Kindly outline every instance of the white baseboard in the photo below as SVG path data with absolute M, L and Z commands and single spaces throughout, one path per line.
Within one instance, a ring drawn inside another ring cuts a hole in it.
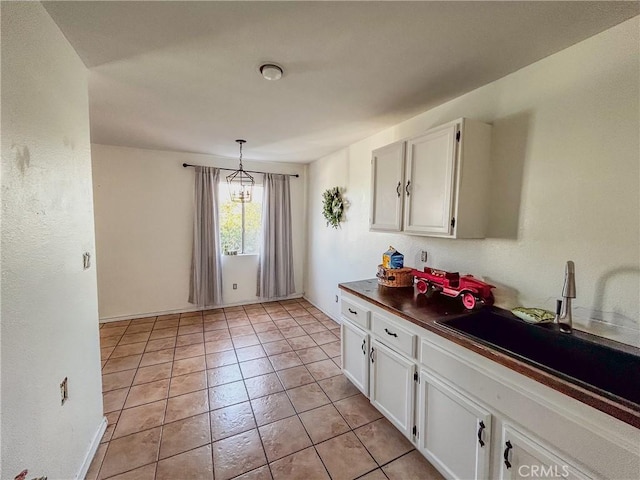
M 156 316 L 175 314 L 186 313 L 197 311 L 212 310 L 223 308 L 247 305 L 258 303 L 266 303 L 272 301 L 287 300 L 299 298 L 304 298 L 302 293 L 297 293 L 289 296 L 276 299 L 262 299 L 258 298 L 254 301 L 246 301 L 234 303 L 230 303 L 217 306 L 205 307 L 190 307 L 171 310 L 159 311 L 143 313 L 122 315 L 118 316 L 100 317 L 99 322 L 102 323 L 106 323 L 124 320 L 128 320 Z
M 79 471 L 75 478 L 77 480 L 84 480 L 86 476 L 92 461 L 98 449 L 101 440 L 107 427 L 107 419 L 103 416 L 102 420 L 92 440 Z
M 124 320 L 128 320 L 142 318 L 164 315 L 186 313 L 196 311 L 214 309 L 222 307 L 209 307 L 204 309 L 202 308 L 195 307 L 191 308 L 184 308 L 172 310 L 157 311 L 153 312 L 120 315 L 116 316 L 100 317 L 99 320 L 100 323 L 106 323 Z
M 264 303 L 289 300 L 303 298 L 303 294 L 301 293 L 296 293 L 291 295 L 283 297 L 267 298 L 262 298 L 261 296 L 257 302 L 246 302 L 239 304 L 235 304 L 238 305 L 245 305 L 255 303 Z M 225 305 L 228 306 L 236 306 L 234 305 Z

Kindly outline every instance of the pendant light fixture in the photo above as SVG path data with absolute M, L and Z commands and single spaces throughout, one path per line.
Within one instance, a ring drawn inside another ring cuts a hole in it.
M 239 203 L 250 203 L 252 200 L 252 190 L 255 183 L 254 179 L 250 174 L 243 170 L 242 159 L 242 151 L 243 145 L 247 141 L 242 139 L 235 140 L 240 145 L 239 164 L 239 169 L 226 177 L 231 201 Z

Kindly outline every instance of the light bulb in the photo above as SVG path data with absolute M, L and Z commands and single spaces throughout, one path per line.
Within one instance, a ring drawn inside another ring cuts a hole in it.
M 266 80 L 270 80 L 273 81 L 278 80 L 282 77 L 283 73 L 282 68 L 277 65 L 273 64 L 265 64 L 260 67 L 260 71 L 263 76 Z

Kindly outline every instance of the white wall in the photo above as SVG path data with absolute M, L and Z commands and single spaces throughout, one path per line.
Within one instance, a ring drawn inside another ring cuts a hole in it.
M 237 168 L 237 160 L 196 154 L 99 145 L 93 144 L 92 151 L 97 252 L 99 260 L 98 275 L 99 309 L 101 319 L 125 318 L 162 312 L 183 311 L 196 308 L 187 302 L 192 248 L 194 168 L 182 168 L 182 163 Z M 294 272 L 297 295 L 303 294 L 306 222 L 305 217 L 305 165 L 243 161 L 244 169 L 283 173 L 299 173 L 301 178 L 291 178 L 292 219 L 294 232 Z M 256 295 L 257 255 L 223 257 L 223 298 L 225 305 L 255 302 L 260 300 Z M 238 290 L 231 289 L 233 282 L 238 284 Z
M 29 469 L 28 478 L 46 475 L 51 479 L 70 479 L 79 474 L 93 441 L 96 448 L 103 425 L 95 267 L 83 271 L 82 252 L 94 253 L 94 242 L 87 81 L 87 70 L 39 2 L 2 2 L 2 278 L 1 303 L 2 327 L 1 375 L 2 379 L 1 478 L 11 479 L 24 469 Z M 59 386 L 64 377 L 68 377 L 69 399 L 62 407 Z
M 309 168 L 308 262 L 305 289 L 307 298 L 337 318 L 339 314 L 334 298 L 339 282 L 373 277 L 382 254 L 390 244 L 405 254 L 405 264 L 421 268 L 420 249 L 428 250 L 430 266 L 482 276 L 496 286 L 497 304 L 508 308 L 519 305 L 552 309 L 562 290 L 565 260 L 573 259 L 576 265 L 577 298 L 575 302 L 578 322 L 591 323 L 590 329 L 603 326 L 588 320 L 602 318 L 630 328 L 607 333 L 610 337 L 621 333 L 627 341 L 638 342 L 640 297 L 639 134 L 639 16 L 512 74 L 312 163 Z M 492 123 L 492 191 L 489 238 L 482 240 L 452 240 L 368 232 L 371 150 L 462 116 Z M 321 193 L 334 185 L 344 186 L 350 206 L 341 230 L 326 228 L 321 213 Z

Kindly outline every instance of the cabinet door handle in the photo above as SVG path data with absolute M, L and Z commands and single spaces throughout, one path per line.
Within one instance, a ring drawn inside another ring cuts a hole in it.
M 366 339 L 363 339 L 363 341 L 361 347 L 362 350 L 364 355 L 366 355 L 366 349 L 365 347 L 366 343 Z
M 507 469 L 510 469 L 512 465 L 511 464 L 509 460 L 509 453 L 510 451 L 513 447 L 510 441 L 506 441 L 505 445 L 506 447 L 503 455 L 504 463 Z
M 374 349 L 372 346 L 369 356 L 371 363 L 374 363 Z
M 479 426 L 477 434 L 478 441 L 481 447 L 484 447 L 485 443 L 482 438 L 483 430 L 486 428 L 484 423 L 485 422 L 481 421 L 479 422 Z
M 401 182 L 398 182 L 397 189 L 396 187 L 397 196 L 400 197 L 401 195 L 400 190 L 401 186 Z
M 348 311 L 352 314 L 357 315 L 357 311 L 355 311 L 350 308 L 348 308 Z
M 391 332 L 386 328 L 383 330 L 389 335 L 397 338 L 399 336 L 395 333 Z
M 410 185 L 410 179 L 407 183 L 406 188 L 405 186 L 406 195 L 409 196 L 410 194 L 410 189 L 409 191 Z

